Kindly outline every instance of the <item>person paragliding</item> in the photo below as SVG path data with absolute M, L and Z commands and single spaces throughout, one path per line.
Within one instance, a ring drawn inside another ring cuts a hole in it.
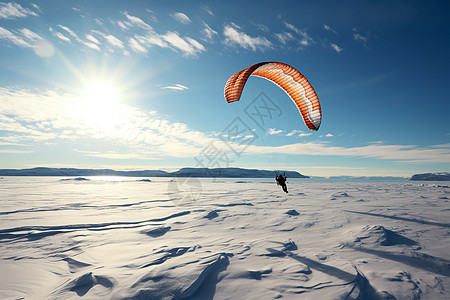
M 322 119 L 322 112 L 320 103 L 317 95 L 314 89 L 306 77 L 293 67 L 284 63 L 278 62 L 262 62 L 253 65 L 236 73 L 228 79 L 224 89 L 225 100 L 230 103 L 240 100 L 244 88 L 247 81 L 250 76 L 254 76 L 264 78 L 274 83 L 286 92 L 286 93 L 295 104 L 305 124 L 309 130 L 316 131 L 319 129 Z M 286 175 L 276 174 L 276 183 L 281 186 L 284 192 L 288 193 L 286 183 Z
M 288 193 L 286 182 L 287 178 L 287 176 L 279 174 L 279 175 L 276 176 L 276 179 L 277 185 L 280 185 L 285 193 Z

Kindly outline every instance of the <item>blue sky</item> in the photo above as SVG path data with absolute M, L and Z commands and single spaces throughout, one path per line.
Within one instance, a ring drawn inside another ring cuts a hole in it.
M 311 176 L 360 175 L 410 176 L 415 173 L 448 171 L 450 164 L 449 84 L 450 80 L 450 29 L 448 1 L 313 1 L 261 1 L 244 4 L 239 1 L 19 1 L 0 3 L 0 168 L 25 168 L 38 166 L 127 169 L 177 169 L 181 167 L 238 167 L 268 169 L 289 169 Z M 250 77 L 239 102 L 227 104 L 222 93 L 228 78 L 239 71 L 261 61 L 279 61 L 292 65 L 307 77 L 319 96 L 323 113 L 322 125 L 318 132 L 309 132 L 294 105 L 287 95 L 275 85 L 263 79 Z M 263 103 L 271 105 L 274 110 L 259 119 L 250 114 Z

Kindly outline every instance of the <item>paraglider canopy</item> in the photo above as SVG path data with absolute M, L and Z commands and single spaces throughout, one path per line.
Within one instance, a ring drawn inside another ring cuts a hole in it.
M 254 65 L 234 74 L 226 83 L 224 91 L 225 98 L 228 103 L 239 101 L 245 84 L 250 76 L 256 76 L 264 78 L 276 84 L 288 94 L 297 107 L 307 127 L 311 130 L 317 131 L 321 125 L 322 114 L 318 96 L 306 77 L 293 67 L 283 63 L 277 62 L 263 62 Z

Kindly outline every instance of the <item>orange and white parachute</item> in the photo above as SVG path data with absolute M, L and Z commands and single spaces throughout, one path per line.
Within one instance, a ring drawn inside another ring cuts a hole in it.
M 273 82 L 285 91 L 297 106 L 299 111 L 302 116 L 306 126 L 311 130 L 318 130 L 321 124 L 322 114 L 318 97 L 312 86 L 303 74 L 294 68 L 286 64 L 278 62 L 262 62 L 245 69 L 233 75 L 226 83 L 224 91 L 225 98 L 228 103 L 239 101 L 246 82 L 249 76 L 256 76 L 261 77 Z

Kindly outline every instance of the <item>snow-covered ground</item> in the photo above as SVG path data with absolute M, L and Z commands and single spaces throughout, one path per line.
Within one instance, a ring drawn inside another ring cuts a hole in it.
M 450 299 L 450 189 L 446 182 L 347 183 L 313 182 L 304 179 L 289 182 L 290 194 L 286 194 L 270 179 L 188 179 L 152 178 L 152 182 L 135 178 L 96 178 L 63 180 L 55 177 L 3 177 L 0 181 L 0 299 L 303 299 Z

